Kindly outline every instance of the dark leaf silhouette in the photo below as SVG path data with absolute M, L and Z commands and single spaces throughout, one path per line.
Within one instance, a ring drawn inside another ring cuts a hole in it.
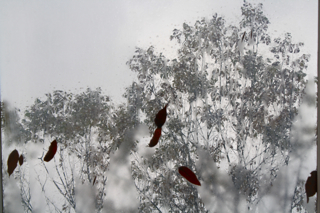
M 166 109 L 169 103 L 165 105 L 165 107 L 158 112 L 154 121 L 155 121 L 156 126 L 159 128 L 161 128 L 164 124 L 165 123 L 167 114 Z
M 57 150 L 57 142 L 55 139 L 51 144 L 48 151 L 45 156 L 44 159 L 44 161 L 49 162 L 54 156 Z
M 306 182 L 305 187 L 307 198 L 307 204 L 309 201 L 309 197 L 310 197 L 314 196 L 317 191 L 317 171 L 313 171 L 309 174 L 311 174 L 311 176 L 309 176 Z
M 21 154 L 19 158 L 19 165 L 21 166 L 23 164 L 24 158 L 22 154 Z
M 244 32 L 241 40 L 243 42 L 245 38 L 246 32 Z
M 180 168 L 179 166 L 179 171 L 180 175 L 181 175 L 191 183 L 197 185 L 201 186 L 201 185 L 195 174 L 187 167 L 185 166 L 181 166 Z
M 96 175 L 93 181 L 93 184 L 91 185 L 94 185 L 96 180 Z
M 19 158 L 19 154 L 17 150 L 16 149 L 12 151 L 9 156 L 8 159 L 7 163 L 9 176 L 11 175 L 17 166 L 17 165 Z
M 149 144 L 149 147 L 153 147 L 157 145 L 158 142 L 161 135 L 161 128 L 157 128 L 154 133 L 152 138 Z

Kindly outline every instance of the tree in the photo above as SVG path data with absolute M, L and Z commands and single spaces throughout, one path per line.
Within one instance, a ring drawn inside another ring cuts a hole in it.
M 217 166 L 226 168 L 238 193 L 246 198 L 249 207 L 257 204 L 270 188 L 277 175 L 279 168 L 289 163 L 289 155 L 292 150 L 290 141 L 292 124 L 304 90 L 307 65 L 309 55 L 299 53 L 303 43 L 292 43 L 292 36 L 287 32 L 283 38 L 272 38 L 268 33 L 269 19 L 263 14 L 262 3 L 254 7 L 245 1 L 241 9 L 243 17 L 238 26 L 226 26 L 225 20 L 216 14 L 209 20 L 204 19 L 196 21 L 194 25 L 183 24 L 182 30 L 174 29 L 170 40 L 176 40 L 180 45 L 177 58 L 169 60 L 162 53 L 157 54 L 152 46 L 146 50 L 137 47 L 135 54 L 127 63 L 131 70 L 137 74 L 139 80 L 129 87 L 125 96 L 130 106 L 136 106 L 135 113 L 146 119 L 140 121 L 149 125 L 151 135 L 154 130 L 153 120 L 157 112 L 170 100 L 168 118 L 161 137 L 159 146 L 151 160 L 141 159 L 140 163 L 134 164 L 134 175 L 137 187 L 141 197 L 140 212 L 160 211 L 160 207 L 170 209 L 171 212 L 180 211 L 186 212 L 193 211 L 206 212 L 205 207 L 195 187 L 185 183 L 177 173 L 177 168 L 182 165 L 196 170 L 197 150 L 201 148 L 207 151 Z M 213 186 L 209 179 L 205 180 L 205 171 L 198 170 L 198 176 L 206 182 L 208 187 Z M 238 207 L 233 202 L 231 211 L 238 212 Z M 152 203 L 158 203 L 158 208 Z M 240 197 L 234 196 L 239 201 Z
M 25 112 L 25 117 L 22 121 L 23 125 L 30 134 L 28 141 L 35 143 L 42 143 L 56 139 L 58 143 L 58 154 L 59 158 L 55 162 L 55 169 L 57 174 L 57 178 L 52 178 L 51 181 L 59 192 L 65 199 L 66 203 L 60 206 L 51 198 L 45 187 L 47 180 L 42 178 L 39 174 L 38 179 L 46 196 L 47 203 L 54 207 L 55 211 L 60 211 L 70 209 L 76 210 L 77 203 L 75 198 L 76 182 L 77 177 L 82 183 L 93 184 L 97 187 L 97 192 L 95 200 L 95 204 L 97 211 L 102 211 L 105 194 L 105 187 L 107 179 L 106 173 L 108 166 L 110 153 L 118 146 L 114 143 L 108 143 L 113 136 L 112 127 L 112 113 L 113 108 L 109 97 L 101 94 L 101 88 L 95 90 L 88 89 L 83 93 L 74 95 L 74 94 L 61 91 L 55 91 L 46 95 L 46 100 L 36 99 L 35 103 Z M 108 132 L 104 131 L 104 137 L 97 137 L 104 128 L 108 128 Z M 42 165 L 45 172 L 49 174 L 46 164 L 42 160 Z

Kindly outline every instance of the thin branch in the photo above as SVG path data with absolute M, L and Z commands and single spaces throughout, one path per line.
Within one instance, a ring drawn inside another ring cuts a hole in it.
M 157 207 L 157 205 L 153 202 L 152 201 L 149 197 L 144 195 L 144 197 L 146 197 L 153 206 L 161 213 L 163 212 Z M 143 193 L 138 187 L 135 182 L 134 180 L 134 183 L 136 187 L 140 193 L 140 194 L 144 194 Z

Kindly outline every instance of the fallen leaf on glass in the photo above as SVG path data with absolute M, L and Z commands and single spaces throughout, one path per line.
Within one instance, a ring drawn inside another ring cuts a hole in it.
M 19 158 L 19 165 L 21 166 L 23 164 L 24 158 L 22 154 L 21 154 Z
M 49 162 L 54 156 L 57 150 L 57 142 L 55 139 L 51 144 L 48 151 L 47 152 L 44 158 L 44 161 Z
M 160 128 L 163 126 L 166 120 L 167 114 L 166 109 L 169 103 L 167 104 L 166 104 L 164 108 L 159 111 L 156 116 L 155 120 L 154 120 L 157 127 Z
M 150 140 L 149 147 L 153 147 L 157 145 L 158 142 L 161 135 L 161 128 L 157 128 L 154 133 L 152 139 Z
M 9 176 L 11 175 L 17 166 L 17 165 L 19 158 L 19 154 L 17 150 L 16 149 L 12 151 L 9 156 L 7 162 L 8 170 L 7 170 L 9 174 Z
M 305 185 L 305 189 L 307 197 L 307 204 L 309 201 L 309 197 L 310 197 L 314 196 L 317 191 L 317 171 L 313 171 L 309 174 L 311 174 L 311 176 L 309 176 L 307 180 Z
M 178 170 L 180 174 L 181 175 L 191 183 L 197 185 L 201 186 L 201 185 L 198 179 L 194 173 L 195 172 L 192 172 L 189 168 L 185 166 L 180 166 Z

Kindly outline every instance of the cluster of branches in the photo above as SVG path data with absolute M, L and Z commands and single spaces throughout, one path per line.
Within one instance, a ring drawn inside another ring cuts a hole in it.
M 198 194 L 193 186 L 182 184 L 174 171 L 167 164 L 171 162 L 177 167 L 183 163 L 194 169 L 197 157 L 196 150 L 199 145 L 208 151 L 217 165 L 228 165 L 227 169 L 238 192 L 246 196 L 249 204 L 257 204 L 272 185 L 279 169 L 283 165 L 287 165 L 292 147 L 290 141 L 292 124 L 306 84 L 305 77 L 309 55 L 299 53 L 303 43 L 292 43 L 291 33 L 286 33 L 284 38 L 271 39 L 267 31 L 269 22 L 262 11 L 262 3 L 255 7 L 245 2 L 242 7 L 242 19 L 239 26 L 226 26 L 224 18 L 215 15 L 209 20 L 203 19 L 192 25 L 184 24 L 181 30 L 175 29 L 171 37 L 181 45 L 176 59 L 168 60 L 162 53 L 156 54 L 152 46 L 146 50 L 137 48 L 136 53 L 128 63 L 130 69 L 138 75 L 138 79 L 126 93 L 129 104 L 133 105 L 145 115 L 146 119 L 142 121 L 152 127 L 154 112 L 170 100 L 169 117 L 160 145 L 152 159 L 136 166 L 135 177 L 143 197 L 147 194 L 162 205 L 169 206 L 171 211 L 193 211 L 195 207 L 200 212 L 206 212 Z M 142 104 L 135 105 L 137 97 L 132 94 L 138 94 Z M 152 206 L 141 204 L 141 208 L 149 211 Z M 147 170 L 142 167 L 151 168 Z
M 22 129 L 15 137 L 8 137 L 8 139 L 18 141 L 22 143 L 42 143 L 56 139 L 58 142 L 58 154 L 59 158 L 55 159 L 55 167 L 57 179 L 51 178 L 53 174 L 49 174 L 49 170 L 41 159 L 43 171 L 38 173 L 37 178 L 41 185 L 48 204 L 53 207 L 55 211 L 61 212 L 66 211 L 71 209 L 76 210 L 75 190 L 77 179 L 84 183 L 95 184 L 98 190 L 95 198 L 97 211 L 101 211 L 103 207 L 103 201 L 106 194 L 105 189 L 107 179 L 106 172 L 108 168 L 111 153 L 117 150 L 123 140 L 123 136 L 133 121 L 130 116 L 124 105 L 122 105 L 115 109 L 108 96 L 102 95 L 101 88 L 94 90 L 88 89 L 84 92 L 80 94 L 74 94 L 61 91 L 55 91 L 46 95 L 46 100 L 36 99 L 35 103 L 25 111 L 23 119 L 19 123 L 19 117 L 17 112 L 9 111 L 2 108 L 2 122 L 12 131 L 18 127 Z M 26 174 L 29 168 L 26 166 L 17 172 L 16 177 L 20 179 L 22 200 L 26 211 L 32 212 L 32 206 L 30 196 L 29 180 Z M 54 202 L 51 196 L 52 193 L 46 192 L 46 186 L 48 179 L 52 182 L 58 191 L 64 198 L 66 202 L 62 205 Z

